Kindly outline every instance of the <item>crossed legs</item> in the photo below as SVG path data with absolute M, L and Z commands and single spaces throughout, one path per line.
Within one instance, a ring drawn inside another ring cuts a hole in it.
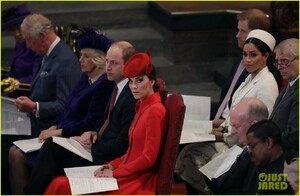
M 10 149 L 9 152 L 9 160 L 8 158 L 9 166 L 9 177 L 11 186 L 11 190 L 13 195 L 17 195 L 24 194 L 24 188 L 29 178 L 31 168 L 31 164 L 30 162 L 24 155 L 20 149 L 13 145 Z

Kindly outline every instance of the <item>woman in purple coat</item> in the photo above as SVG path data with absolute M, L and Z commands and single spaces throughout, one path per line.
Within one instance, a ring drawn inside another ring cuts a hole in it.
M 80 53 L 80 59 L 82 76 L 78 84 L 68 97 L 66 103 L 65 111 L 54 121 L 52 126 L 45 130 L 41 130 L 39 137 L 40 142 L 42 142 L 47 138 L 53 136 L 60 136 L 64 137 L 79 136 L 86 131 L 98 131 L 106 119 L 104 115 L 108 101 L 115 84 L 114 82 L 108 80 L 106 73 L 104 73 L 106 57 L 105 56 L 107 51 L 111 45 L 112 41 L 103 35 L 98 33 L 91 29 L 84 29 L 81 34 L 77 39 L 77 49 Z M 37 154 L 35 153 L 29 153 L 25 154 L 15 146 L 12 146 L 9 153 L 10 179 L 13 194 L 21 194 L 29 176 L 28 166 L 31 167 Z
M 30 14 L 26 4 L 18 4 L 8 8 L 2 11 L 2 31 L 7 29 L 14 38 L 16 42 L 15 45 L 14 52 L 10 58 L 9 63 L 9 72 L 2 75 L 2 79 L 5 78 L 10 77 L 22 83 L 26 83 L 30 84 L 32 80 L 34 74 L 38 68 L 41 61 L 41 56 L 36 54 L 33 50 L 27 49 L 25 40 L 23 38 L 21 33 L 20 26 L 23 20 L 26 16 Z M 22 92 L 16 92 L 12 95 L 15 97 L 28 94 L 29 92 L 24 91 Z

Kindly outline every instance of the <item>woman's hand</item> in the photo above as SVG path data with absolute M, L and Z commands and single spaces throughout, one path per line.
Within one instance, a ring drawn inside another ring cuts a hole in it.
M 51 128 L 41 131 L 41 132 L 38 138 L 39 143 L 40 142 L 44 142 L 47 138 L 54 136 L 61 137 L 62 131 L 62 129 L 53 129 L 53 127 L 49 127 Z
M 94 176 L 97 177 L 104 177 L 108 178 L 113 177 L 113 166 L 109 164 L 105 164 L 103 165 L 98 169 L 94 172 Z

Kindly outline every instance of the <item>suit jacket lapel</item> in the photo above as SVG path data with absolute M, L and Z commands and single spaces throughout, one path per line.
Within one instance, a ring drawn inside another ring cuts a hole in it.
M 269 69 L 265 68 L 262 70 L 251 80 L 251 74 L 249 74 L 245 80 L 244 84 L 243 82 L 241 88 L 239 90 L 240 92 L 238 96 L 239 98 L 244 97 L 247 95 L 250 90 L 254 88 L 256 83 L 264 77 L 267 73 L 264 73 L 269 71 L 267 70 Z
M 61 47 L 63 41 L 61 39 L 58 43 L 53 49 L 50 53 L 45 62 L 37 72 L 32 82 L 31 88 L 32 88 L 40 77 L 40 75 L 45 68 L 51 63 L 48 63 L 52 61 L 52 59 L 54 59 L 58 51 L 58 47 Z
M 280 106 L 283 102 L 289 99 L 289 97 L 293 96 L 294 93 L 298 93 L 297 90 L 299 86 L 298 81 L 298 79 L 290 88 L 284 97 L 285 91 L 286 90 L 282 90 L 282 92 L 281 92 L 276 100 L 275 104 L 274 105 L 273 110 L 270 116 L 270 120 L 273 117 L 276 111 Z

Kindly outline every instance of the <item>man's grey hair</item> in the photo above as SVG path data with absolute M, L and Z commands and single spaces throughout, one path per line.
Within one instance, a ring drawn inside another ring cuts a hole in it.
M 290 54 L 291 56 L 296 57 L 298 56 L 299 40 L 295 38 L 291 38 L 287 39 L 281 42 L 276 46 L 274 51 L 276 52 L 280 52 L 286 49 L 287 49 L 287 50 Z
M 246 100 L 249 108 L 248 113 L 248 119 L 251 120 L 255 120 L 259 121 L 268 119 L 269 113 L 267 107 L 262 101 L 257 98 L 253 97 L 249 98 L 244 98 L 245 102 Z
M 44 31 L 48 32 L 53 31 L 53 25 L 51 21 L 43 15 L 39 14 L 30 14 L 32 15 L 28 15 L 23 21 L 21 25 L 21 29 L 24 30 L 29 30 L 30 34 L 30 36 L 35 38 L 39 38 L 41 32 Z

